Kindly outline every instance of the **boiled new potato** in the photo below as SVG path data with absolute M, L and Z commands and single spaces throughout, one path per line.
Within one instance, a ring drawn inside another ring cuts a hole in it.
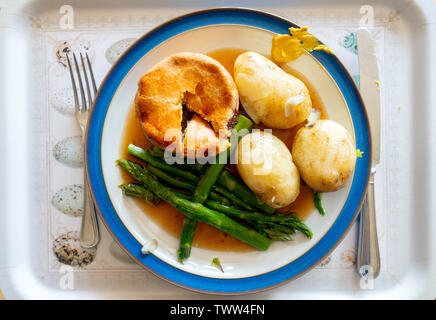
M 317 120 L 299 129 L 295 137 L 292 147 L 292 153 L 293 159 L 303 180 L 314 190 L 323 192 L 334 191 L 343 187 L 354 170 L 356 159 L 356 147 L 353 139 L 347 130 L 340 124 L 330 120 Z
M 270 133 L 262 131 L 255 131 L 241 138 L 237 150 L 238 159 L 237 168 L 240 175 L 243 180 L 247 185 L 257 196 L 262 201 L 275 208 L 281 208 L 286 206 L 293 202 L 299 194 L 300 184 L 300 178 L 296 167 L 292 161 L 292 157 L 290 151 L 282 141 Z
M 241 102 L 248 115 L 257 123 L 262 123 L 271 128 L 286 129 L 291 128 L 307 119 L 311 111 L 312 104 L 309 92 L 304 83 L 295 77 L 287 73 L 271 61 L 258 53 L 252 52 L 247 52 L 240 55 L 236 60 L 234 66 L 234 77 L 238 89 Z

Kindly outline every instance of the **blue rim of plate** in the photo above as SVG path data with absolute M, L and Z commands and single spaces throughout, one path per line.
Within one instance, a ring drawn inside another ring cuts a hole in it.
M 183 271 L 170 265 L 151 254 L 145 255 L 141 253 L 141 245 L 131 234 L 119 218 L 113 206 L 105 186 L 102 167 L 101 151 L 102 135 L 105 118 L 112 99 L 118 87 L 131 68 L 149 51 L 164 41 L 180 33 L 200 27 L 224 24 L 234 24 L 251 26 L 282 34 L 288 33 L 288 28 L 296 25 L 282 17 L 256 10 L 241 8 L 216 8 L 198 11 L 176 18 L 155 28 L 140 38 L 124 52 L 106 76 L 98 91 L 93 107 L 86 134 L 86 170 L 90 183 L 93 198 L 101 218 L 109 231 L 128 254 L 141 265 L 159 277 L 181 287 L 204 293 L 221 294 L 241 294 L 252 293 L 268 289 L 290 281 L 310 270 L 334 249 L 338 245 L 349 229 L 356 218 L 362 204 L 369 177 L 371 150 L 370 133 L 366 112 L 358 90 L 351 77 L 337 57 L 322 51 L 316 51 L 311 53 L 332 76 L 346 100 L 352 119 L 355 132 L 356 144 L 365 156 L 357 160 L 353 181 L 346 202 L 336 220 L 323 237 L 310 249 L 297 259 L 282 267 L 260 275 L 237 279 L 219 279 L 201 276 Z

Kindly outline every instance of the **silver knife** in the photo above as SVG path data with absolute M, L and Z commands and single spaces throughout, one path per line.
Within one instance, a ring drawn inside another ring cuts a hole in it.
M 376 172 L 376 166 L 380 161 L 380 106 L 379 77 L 376 57 L 375 52 L 375 43 L 367 29 L 359 29 L 357 32 L 357 43 L 360 77 L 360 92 L 368 115 L 371 137 L 371 170 L 367 192 L 360 216 L 360 224 L 357 263 L 357 269 L 360 275 L 364 278 L 369 278 L 374 279 L 380 274 L 380 260 L 378 240 L 376 225 L 376 217 L 374 187 L 374 176 Z

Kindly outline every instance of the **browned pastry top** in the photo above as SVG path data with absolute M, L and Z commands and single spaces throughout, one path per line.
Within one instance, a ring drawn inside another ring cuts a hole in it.
M 201 131 L 194 144 L 196 149 L 201 148 L 214 148 L 218 152 L 224 151 L 229 145 L 228 139 L 237 119 L 239 103 L 238 91 L 231 76 L 222 65 L 215 60 L 203 54 L 185 52 L 172 55 L 162 60 L 142 76 L 138 84 L 138 89 L 135 100 L 137 113 L 141 121 L 144 131 L 148 138 L 161 147 L 165 147 L 171 144 L 177 138 L 181 147 L 183 147 L 185 155 L 188 154 L 189 143 L 183 143 L 183 136 L 189 134 L 191 140 L 197 132 Z M 188 130 L 183 131 L 182 125 L 183 105 L 197 116 L 191 117 L 195 124 L 187 124 Z M 221 142 L 218 136 L 221 129 Z

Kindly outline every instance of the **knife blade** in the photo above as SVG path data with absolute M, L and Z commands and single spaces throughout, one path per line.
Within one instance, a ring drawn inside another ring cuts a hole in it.
M 375 54 L 375 43 L 367 29 L 359 29 L 357 32 L 357 43 L 360 77 L 360 92 L 368 115 L 371 137 L 371 169 L 368 186 L 360 217 L 359 239 L 358 248 L 357 265 L 358 271 L 362 278 L 367 279 L 374 279 L 380 274 L 380 259 L 376 221 L 375 195 L 374 188 L 374 177 L 376 170 L 376 166 L 380 161 L 380 105 L 379 78 L 376 55 Z
M 380 162 L 380 102 L 379 77 L 376 55 L 375 54 L 375 43 L 371 35 L 367 29 L 359 29 L 356 34 L 357 36 L 358 58 L 360 75 L 360 91 L 368 116 L 371 134 L 372 150 L 371 166 L 373 167 Z

